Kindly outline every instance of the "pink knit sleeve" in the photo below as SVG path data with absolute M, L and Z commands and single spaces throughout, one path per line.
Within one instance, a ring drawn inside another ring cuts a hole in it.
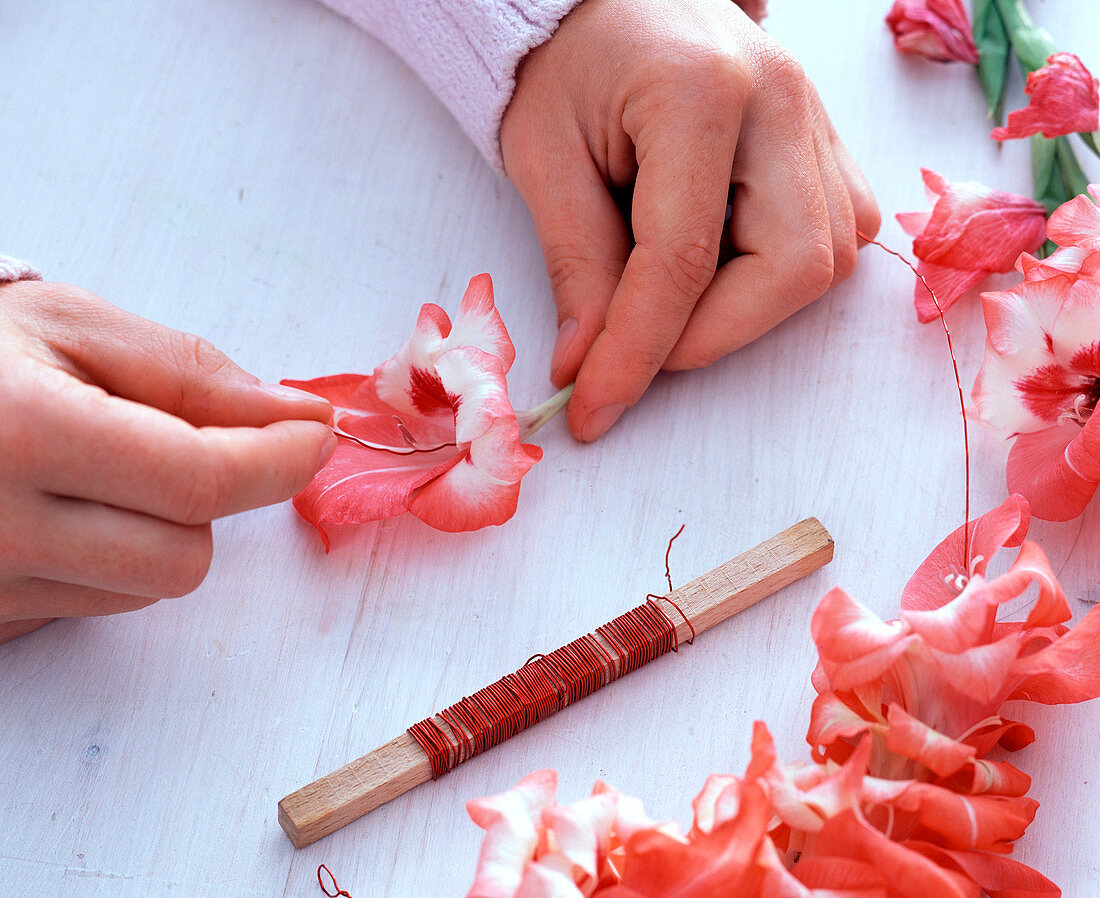
M 499 137 L 502 118 L 513 92 L 517 67 L 528 52 L 550 38 L 560 21 L 582 0 L 321 0 L 384 42 L 408 63 L 445 104 L 493 167 L 503 174 Z M 757 21 L 764 15 L 767 0 L 736 0 Z
M 0 256 L 0 283 L 5 283 L 23 280 L 42 280 L 41 274 L 27 262 L 10 257 Z
M 501 120 L 513 91 L 517 66 L 530 50 L 548 40 L 563 17 L 581 0 L 321 0 L 387 44 L 408 63 L 445 104 L 484 155 L 499 172 L 503 172 L 499 138 Z

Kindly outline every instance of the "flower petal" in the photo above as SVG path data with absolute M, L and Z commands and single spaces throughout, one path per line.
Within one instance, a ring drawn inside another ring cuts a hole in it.
M 1027 496 L 1036 516 L 1045 520 L 1060 521 L 1069 520 L 1081 514 L 1095 493 L 1100 479 L 1100 415 L 1094 414 L 1083 428 L 1072 422 L 1033 433 L 1019 435 L 1010 451 L 1007 468 L 1007 480 L 1009 489 Z
M 1030 97 L 1028 106 L 1008 113 L 1006 126 L 994 128 L 990 136 L 996 140 L 1023 138 L 1040 132 L 1046 139 L 1078 132 L 1091 132 L 1100 128 L 1100 94 L 1097 81 L 1076 55 L 1068 53 L 1055 53 L 1048 57 L 1045 65 L 1027 75 L 1025 91 Z
M 1100 606 L 1094 606 L 1080 623 L 1046 648 L 1018 659 L 1012 672 L 1020 679 L 1009 699 L 1022 699 L 1048 704 L 1056 704 L 1086 701 L 1100 696 Z
M 1028 504 L 1021 496 L 1011 495 L 1001 505 L 971 522 L 965 530 L 969 539 L 969 552 L 964 545 L 964 527 L 957 528 L 932 551 L 906 584 L 901 599 L 902 610 L 930 610 L 940 607 L 955 598 L 959 591 L 955 585 L 957 577 L 968 578 L 972 573 L 984 574 L 989 559 L 1004 546 L 1015 547 L 1022 542 L 1030 521 Z
M 492 281 L 488 274 L 480 274 L 471 279 L 462 300 L 451 331 L 444 341 L 443 350 L 467 346 L 477 348 L 499 359 L 505 373 L 509 372 L 515 357 L 515 350 L 504 323 L 495 307 Z
M 971 27 L 964 8 L 959 0 L 896 0 L 887 16 L 886 21 L 894 36 L 895 47 L 899 52 L 920 56 L 933 61 L 946 62 L 959 61 L 976 65 L 980 56 L 971 36 Z
M 327 551 L 331 546 L 325 524 L 358 524 L 398 515 L 410 510 L 416 489 L 464 460 L 466 453 L 461 453 L 453 446 L 432 451 L 402 454 L 365 447 L 349 440 L 341 439 L 333 456 L 307 487 L 294 498 L 293 504 L 298 513 L 319 531 Z
M 843 690 L 878 677 L 905 651 L 913 639 L 902 621 L 887 623 L 838 588 L 834 588 L 820 602 L 812 617 L 811 630 L 823 668 L 834 690 Z
M 919 276 L 914 285 L 914 305 L 920 323 L 928 323 L 938 319 L 940 310 L 946 311 L 960 298 L 987 278 L 992 272 L 985 270 L 969 270 L 930 263 L 922 260 L 916 265 Z M 929 288 L 935 293 L 935 301 L 930 294 Z M 935 306 L 938 300 L 939 309 Z
M 527 775 L 512 789 L 500 794 L 467 802 L 466 808 L 474 823 L 487 831 L 480 855 L 474 882 L 467 898 L 513 898 L 522 880 L 524 868 L 534 857 L 538 842 L 541 811 L 552 802 L 557 784 L 557 773 L 552 770 L 543 770 Z
M 1051 214 L 1048 222 L 1047 231 L 1049 238 L 1061 247 L 1080 247 L 1091 252 L 1100 252 L 1100 190 L 1100 184 L 1091 184 L 1088 188 L 1088 195 L 1078 195 L 1060 206 Z
M 409 511 L 432 527 L 449 532 L 467 531 L 504 523 L 514 515 L 517 505 L 521 478 L 542 456 L 542 450 L 537 446 L 519 443 L 516 421 L 502 418 L 497 420 L 486 434 L 478 440 L 449 468 L 423 485 L 410 500 Z

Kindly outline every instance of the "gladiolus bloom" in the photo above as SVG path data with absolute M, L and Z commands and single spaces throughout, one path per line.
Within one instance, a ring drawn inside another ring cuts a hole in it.
M 936 294 L 941 308 L 946 310 L 961 296 L 992 274 L 1010 271 L 1020 254 L 1036 250 L 1044 242 L 1046 214 L 1044 207 L 1028 198 L 988 188 L 974 182 L 949 183 L 935 171 L 921 169 L 928 196 L 935 201 L 931 212 L 901 213 L 896 216 L 903 229 L 914 237 L 913 250 L 919 261 L 917 270 Z M 914 302 L 920 322 L 926 323 L 937 318 L 936 305 L 919 279 L 914 289 Z
M 1050 520 L 1068 520 L 1081 514 L 1100 486 L 1100 415 L 1094 414 L 1100 399 L 1100 209 L 1085 196 L 1078 196 L 1051 214 L 1050 234 L 1063 246 L 1044 261 L 1023 255 L 1018 263 L 1025 280 L 1011 289 L 981 295 L 988 334 L 984 364 L 972 392 L 983 419 L 1016 438 L 1009 455 L 1007 477 L 1010 489 L 1027 497 L 1036 516 Z M 1100 185 L 1091 185 L 1090 194 L 1100 201 Z
M 505 377 L 516 353 L 494 303 L 489 275 L 472 278 L 453 326 L 445 312 L 433 303 L 423 305 L 412 337 L 399 353 L 367 375 L 344 374 L 307 381 L 286 380 L 282 383 L 323 396 L 334 404 L 334 428 L 340 438 L 336 453 L 308 487 L 293 500 L 298 513 L 317 528 L 328 550 L 326 524 L 361 523 L 410 512 L 438 530 L 463 531 L 506 522 L 515 512 L 522 477 L 542 456 L 538 446 L 522 444 L 517 415 L 509 401 Z
M 1047 58 L 1046 65 L 1028 74 L 1024 92 L 1031 98 L 1027 107 L 1009 113 L 1005 126 L 994 128 L 990 136 L 998 141 L 1026 137 L 1038 133 L 1048 138 L 1079 132 L 1091 132 L 1100 129 L 1100 84 L 1076 55 L 1068 53 L 1056 53 Z
M 977 65 L 979 54 L 971 36 L 971 26 L 961 0 L 896 0 L 885 20 L 893 33 L 896 49 L 902 53 L 920 56 L 933 61 L 946 62 L 958 61 Z

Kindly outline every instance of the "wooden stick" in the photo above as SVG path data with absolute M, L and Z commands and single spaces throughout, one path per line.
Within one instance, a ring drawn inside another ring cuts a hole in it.
M 816 518 L 807 518 L 746 552 L 668 594 L 687 618 L 675 626 L 680 645 L 690 639 L 692 625 L 697 635 L 829 562 L 833 555 L 833 539 Z M 379 748 L 283 798 L 278 805 L 278 821 L 296 848 L 304 847 L 431 778 L 430 758 L 407 731 Z M 435 722 L 446 729 L 446 723 L 436 716 Z

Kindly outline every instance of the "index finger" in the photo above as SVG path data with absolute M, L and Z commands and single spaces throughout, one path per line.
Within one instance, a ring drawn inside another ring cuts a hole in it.
M 715 273 L 740 120 L 737 104 L 710 99 L 702 108 L 677 96 L 651 107 L 652 116 L 632 133 L 637 149 L 639 168 L 631 210 L 635 244 L 608 308 L 604 327 L 581 365 L 568 412 L 570 430 L 582 440 L 594 440 L 607 431 L 623 411 L 641 397 L 675 345 L 696 304 Z M 631 133 L 629 112 L 623 126 Z
M 335 438 L 328 426 L 309 420 L 285 420 L 259 427 L 197 427 L 158 409 L 108 394 L 96 388 L 74 380 L 49 384 L 51 395 L 38 407 L 39 427 L 27 435 L 31 442 L 29 482 L 45 493 L 97 502 L 185 525 L 202 524 L 226 515 L 285 500 L 304 488 L 334 448 Z M 57 372 L 58 382 L 68 376 Z

